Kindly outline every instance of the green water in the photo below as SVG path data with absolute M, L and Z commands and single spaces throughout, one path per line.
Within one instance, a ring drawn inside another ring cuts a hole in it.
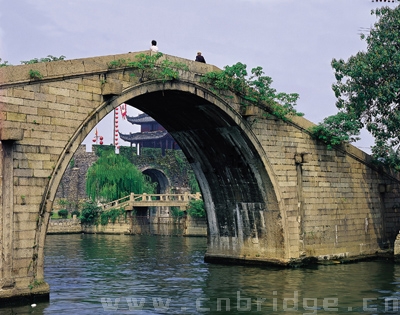
M 47 235 L 45 252 L 45 277 L 51 288 L 50 303 L 39 303 L 34 309 L 30 306 L 0 309 L 0 314 L 205 314 L 242 314 L 246 313 L 267 314 L 400 314 L 400 265 L 385 261 L 365 262 L 354 264 L 321 266 L 305 269 L 288 269 L 242 266 L 229 266 L 206 264 L 203 259 L 206 248 L 206 238 L 173 237 L 141 235 L 130 236 L 124 235 Z

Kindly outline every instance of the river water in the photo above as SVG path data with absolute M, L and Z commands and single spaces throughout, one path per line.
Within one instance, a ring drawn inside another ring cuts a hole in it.
M 243 314 L 247 313 L 264 314 L 400 314 L 400 266 L 390 261 L 374 261 L 352 264 L 322 265 L 304 269 L 284 269 L 273 267 L 232 266 L 207 264 L 203 260 L 206 249 L 206 238 L 156 236 L 142 235 L 115 235 L 74 234 L 70 235 L 48 235 L 46 240 L 45 255 L 45 279 L 51 286 L 50 302 L 38 303 L 36 307 L 27 306 L 0 309 L 0 314 L 200 314 Z

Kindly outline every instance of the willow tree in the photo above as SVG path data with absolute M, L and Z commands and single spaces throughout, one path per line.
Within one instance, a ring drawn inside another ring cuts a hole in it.
M 367 34 L 362 34 L 361 39 L 366 41 L 368 50 L 359 52 L 346 61 L 342 59 L 333 59 L 331 64 L 335 74 L 336 82 L 332 87 L 337 99 L 336 105 L 338 109 L 338 114 L 326 118 L 324 122 L 313 128 L 314 136 L 329 145 L 333 145 L 358 139 L 358 134 L 362 128 L 366 128 L 374 138 L 373 154 L 378 160 L 383 161 L 392 167 L 400 170 L 400 156 L 399 152 L 400 138 L 400 6 L 393 8 L 383 7 L 370 12 L 377 17 L 377 21 Z
M 106 202 L 118 199 L 128 195 L 133 192 L 138 194 L 145 193 L 154 193 L 156 183 L 152 183 L 148 177 L 140 172 L 131 162 L 124 157 L 113 152 L 106 152 L 88 169 L 86 183 L 86 193 L 92 200 Z

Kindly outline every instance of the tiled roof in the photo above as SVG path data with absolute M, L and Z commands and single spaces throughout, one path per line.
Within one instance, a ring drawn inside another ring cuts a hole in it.
M 143 113 L 139 115 L 134 117 L 132 116 L 127 116 L 127 119 L 130 123 L 135 124 L 141 124 L 155 122 L 155 120 L 151 117 L 145 113 Z
M 149 131 L 151 132 L 135 133 L 125 134 L 119 133 L 121 139 L 125 140 L 123 141 L 136 142 L 140 141 L 159 140 L 167 137 L 171 137 L 168 133 L 167 131 Z

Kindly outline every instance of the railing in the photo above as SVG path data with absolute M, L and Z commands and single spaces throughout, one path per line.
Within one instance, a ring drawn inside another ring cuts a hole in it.
M 187 193 L 181 194 L 145 194 L 147 193 L 140 194 L 136 194 L 132 193 L 129 195 L 105 204 L 102 204 L 101 207 L 104 210 L 108 210 L 114 208 L 124 207 L 129 206 L 133 207 L 148 206 L 179 206 L 186 205 L 192 200 L 201 200 L 201 193 L 191 194 Z
M 130 195 L 126 196 L 108 203 L 104 204 L 102 204 L 99 206 L 103 209 L 101 210 L 109 210 L 109 209 L 122 207 L 128 205 L 130 200 Z

